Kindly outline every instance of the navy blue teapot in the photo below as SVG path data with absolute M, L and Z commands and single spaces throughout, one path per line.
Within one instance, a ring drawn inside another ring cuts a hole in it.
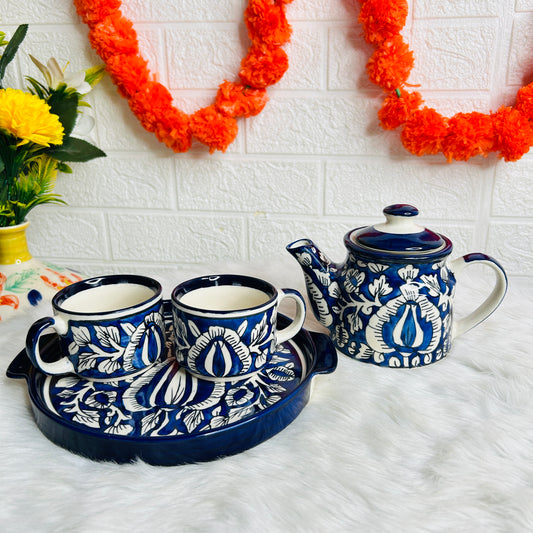
M 396 204 L 384 208 L 386 222 L 373 226 L 357 228 L 347 233 L 343 239 L 348 254 L 344 263 L 333 263 L 307 238 L 288 244 L 287 249 L 298 261 L 303 269 L 309 298 L 315 317 L 331 331 L 331 336 L 337 350 L 352 358 L 381 366 L 409 368 L 433 363 L 448 355 L 452 340 L 482 322 L 499 306 L 507 290 L 507 278 L 501 265 L 490 256 L 480 253 L 471 253 L 454 260 L 448 260 L 453 246 L 448 238 L 416 224 L 417 208 L 406 204 Z M 453 316 L 453 301 L 457 274 L 467 266 L 479 262 L 488 265 L 497 273 L 493 290 L 481 305 L 467 316 L 456 320 Z

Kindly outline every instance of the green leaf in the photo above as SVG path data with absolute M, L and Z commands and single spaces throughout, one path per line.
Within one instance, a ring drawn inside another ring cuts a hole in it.
M 100 157 L 106 157 L 106 154 L 101 150 L 95 146 L 84 140 L 72 137 L 68 137 L 61 146 L 47 150 L 47 154 L 62 162 L 66 161 L 71 162 L 85 162 Z
M 21 43 L 24 39 L 26 35 L 28 28 L 28 24 L 21 24 L 17 29 L 7 45 L 2 56 L 0 58 L 0 86 L 1 88 L 1 83 L 5 74 L 5 71 L 8 65 L 13 59 Z
M 98 84 L 101 80 L 105 72 L 106 67 L 103 64 L 98 66 L 92 67 L 85 71 L 85 81 L 93 87 Z
M 57 115 L 64 128 L 64 134 L 66 138 L 72 133 L 77 117 L 78 98 L 76 94 L 77 93 L 69 94 L 63 91 L 61 92 L 53 92 L 49 97 L 47 102 L 51 109 L 52 113 Z
M 25 78 L 29 81 L 33 88 L 33 92 L 30 87 L 28 88 L 30 92 L 37 95 L 40 99 L 45 100 L 46 100 L 48 93 L 46 87 L 42 84 L 33 78 L 29 76 Z
M 72 174 L 73 172 L 71 167 L 65 163 L 61 162 L 59 162 L 57 166 L 57 170 L 60 172 L 67 174 Z

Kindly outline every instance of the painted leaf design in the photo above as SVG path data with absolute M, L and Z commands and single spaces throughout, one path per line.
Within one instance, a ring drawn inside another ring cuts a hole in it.
M 374 350 L 369 347 L 368 345 L 364 344 L 362 344 L 360 349 L 359 350 L 355 355 L 356 359 L 365 360 L 367 360 L 371 358 L 374 354 Z
M 350 333 L 352 334 L 356 332 L 361 330 L 363 327 L 363 323 L 358 313 L 354 312 L 347 317 L 349 325 L 350 325 Z
M 78 362 L 78 370 L 83 371 L 95 368 L 97 363 L 96 354 L 92 353 L 86 353 L 80 354 Z
M 141 419 L 140 423 L 141 427 L 141 434 L 145 435 L 149 433 L 153 430 L 158 427 L 162 416 L 162 411 L 157 411 L 147 415 Z
M 21 272 L 10 275 L 3 289 L 7 292 L 12 292 L 16 293 L 21 292 L 25 292 L 28 286 L 33 286 L 33 280 L 39 278 L 39 271 L 36 269 L 29 269 Z
M 266 363 L 267 359 L 267 352 L 266 350 L 261 352 L 257 355 L 255 362 L 255 367 L 258 368 L 262 366 Z
M 290 367 L 293 365 L 289 364 L 287 365 L 268 369 L 267 373 L 270 379 L 274 381 L 287 381 L 291 380 L 295 378 L 295 372 Z
M 244 334 L 246 330 L 248 325 L 248 321 L 246 320 L 242 322 L 237 331 L 237 333 L 241 338 L 243 334 Z
M 267 388 L 267 391 L 271 393 L 281 393 L 285 391 L 286 389 L 281 384 L 273 383 L 271 384 L 269 384 Z
M 242 408 L 233 409 L 229 412 L 227 420 L 229 424 L 242 419 L 249 415 L 253 414 L 254 410 L 253 406 L 240 407 Z
M 98 370 L 103 373 L 107 374 L 111 374 L 115 372 L 120 369 L 121 364 L 118 360 L 108 359 L 107 359 L 103 361 L 98 365 Z
M 189 433 L 194 432 L 197 427 L 202 423 L 204 419 L 204 415 L 203 411 L 199 411 L 193 410 L 186 415 L 183 419 L 183 421 Z
M 310 277 L 306 273 L 306 285 L 310 296 L 314 304 L 314 308 L 318 316 L 319 320 L 323 325 L 327 327 L 331 325 L 333 321 L 333 319 L 329 311 L 327 303 L 320 290 L 312 281 Z
M 102 346 L 109 347 L 120 345 L 121 338 L 119 329 L 115 326 L 110 326 L 106 327 L 100 326 L 95 326 L 95 331 L 97 339 L 99 340 Z
M 84 326 L 73 326 L 72 328 L 73 338 L 74 342 L 79 346 L 84 346 L 88 345 L 91 341 L 91 336 L 88 328 Z
M 281 396 L 277 395 L 273 395 L 266 397 L 265 402 L 267 406 L 270 405 L 272 405 L 276 403 L 281 400 Z
M 391 293 L 393 289 L 388 283 L 385 275 L 381 275 L 381 276 L 373 281 L 369 286 L 369 292 L 374 298 L 386 295 Z
M 100 428 L 100 424 L 99 415 L 98 411 L 90 410 L 85 411 L 78 411 L 73 417 L 73 421 L 91 428 Z
M 398 272 L 399 277 L 404 281 L 408 283 L 408 282 L 412 282 L 417 277 L 419 273 L 419 269 L 415 267 L 412 265 L 406 265 L 406 266 L 399 269 Z
M 265 314 L 262 319 L 253 329 L 251 333 L 250 340 L 252 345 L 256 344 L 260 344 L 263 339 L 264 339 L 268 332 L 268 326 Z
M 168 405 L 176 405 L 180 403 L 184 396 L 186 391 L 188 374 L 184 372 L 176 372 L 172 377 L 169 383 L 165 392 L 165 403 Z
M 421 279 L 424 284 L 428 289 L 431 296 L 435 297 L 439 296 L 441 292 L 440 287 L 438 280 L 437 275 L 421 275 Z
M 377 273 L 382 272 L 388 269 L 389 267 L 390 266 L 386 265 L 375 263 L 369 263 L 368 266 L 369 270 L 373 273 Z
M 128 424 L 116 424 L 118 425 L 108 427 L 104 431 L 104 433 L 115 435 L 127 435 L 133 432 L 133 427 Z
M 339 284 L 336 282 L 332 282 L 330 286 L 328 288 L 328 294 L 332 297 L 336 299 L 338 299 L 342 295 Z
M 58 392 L 55 394 L 59 397 L 64 398 L 69 398 L 76 395 L 77 394 L 76 391 L 69 389 L 63 389 Z
M 129 336 L 133 335 L 136 329 L 134 325 L 126 322 L 127 323 L 122 323 L 121 326 L 126 334 Z

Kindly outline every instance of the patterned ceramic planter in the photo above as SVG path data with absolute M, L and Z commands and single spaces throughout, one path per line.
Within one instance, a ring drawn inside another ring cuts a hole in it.
M 27 245 L 26 232 L 30 222 L 25 222 L 19 225 L 0 228 L 0 320 L 3 321 L 24 313 L 29 309 L 44 300 L 49 301 L 57 291 L 73 283 L 82 279 L 81 275 L 53 264 L 40 261 L 32 257 Z

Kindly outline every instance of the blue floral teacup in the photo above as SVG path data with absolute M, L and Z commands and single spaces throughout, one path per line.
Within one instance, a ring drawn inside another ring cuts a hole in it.
M 152 278 L 136 275 L 108 275 L 87 279 L 68 286 L 57 293 L 52 299 L 53 317 L 44 317 L 34 323 L 27 332 L 26 351 L 34 366 L 47 374 L 76 374 L 87 379 L 109 380 L 130 377 L 146 369 L 165 355 L 165 332 L 161 284 Z M 49 362 L 42 359 L 39 349 L 39 338 L 51 328 L 59 335 L 61 359 Z
M 177 286 L 172 293 L 175 355 L 178 362 L 191 373 L 208 378 L 233 378 L 259 371 L 268 363 L 276 347 L 296 335 L 302 327 L 305 317 L 305 303 L 299 292 L 292 289 L 278 290 L 268 282 L 253 277 L 237 275 L 214 275 L 189 280 Z M 276 320 L 279 303 L 285 298 L 292 298 L 296 303 L 296 314 L 294 320 L 282 330 L 276 332 Z

